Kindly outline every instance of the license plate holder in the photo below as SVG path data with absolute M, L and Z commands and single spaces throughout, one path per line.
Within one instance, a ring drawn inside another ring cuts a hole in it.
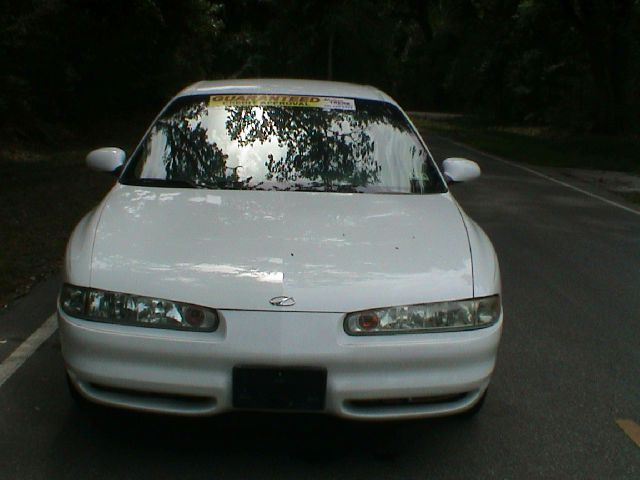
M 310 411 L 320 411 L 324 409 L 325 402 L 327 373 L 326 369 L 313 367 L 290 367 L 276 368 L 272 367 L 236 366 L 233 370 L 233 407 L 238 408 L 268 410 Z

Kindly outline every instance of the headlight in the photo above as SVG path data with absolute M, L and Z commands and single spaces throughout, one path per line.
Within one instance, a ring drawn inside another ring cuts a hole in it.
M 375 309 L 350 313 L 346 317 L 344 323 L 345 331 L 351 335 L 364 335 L 410 333 L 420 333 L 465 330 L 477 329 L 490 326 L 497 322 L 501 313 L 500 295 L 466 300 L 401 306 Z
M 218 327 L 219 321 L 216 311 L 204 307 L 167 300 L 81 287 L 65 284 L 62 288 L 60 296 L 60 306 L 65 313 L 71 316 L 88 320 L 137 326 L 196 331 L 214 331 Z

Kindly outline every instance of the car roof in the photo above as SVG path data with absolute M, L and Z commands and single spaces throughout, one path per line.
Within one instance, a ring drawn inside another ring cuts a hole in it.
M 202 94 L 273 94 L 296 95 L 310 95 L 354 98 L 384 101 L 397 105 L 391 97 L 373 86 L 341 82 L 313 80 L 287 79 L 228 79 L 230 80 L 201 81 L 191 85 L 180 92 L 177 97 Z

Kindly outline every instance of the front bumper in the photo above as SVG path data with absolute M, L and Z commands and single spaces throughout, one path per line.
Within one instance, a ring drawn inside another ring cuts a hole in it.
M 219 330 L 210 333 L 174 331 L 91 322 L 70 317 L 58 310 L 63 355 L 72 384 L 89 400 L 107 405 L 154 412 L 204 416 L 232 410 L 232 370 L 235 365 L 253 365 L 283 367 L 318 367 L 327 369 L 327 386 L 324 412 L 343 417 L 363 419 L 385 419 L 412 418 L 454 414 L 472 408 L 487 387 L 494 367 L 502 326 L 502 319 L 494 326 L 473 331 L 364 337 L 348 336 L 343 329 L 343 315 L 334 313 L 219 311 L 221 320 Z

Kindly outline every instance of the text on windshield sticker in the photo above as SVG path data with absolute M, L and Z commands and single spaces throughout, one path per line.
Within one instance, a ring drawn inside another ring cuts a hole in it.
M 315 108 L 356 111 L 354 99 L 333 97 L 305 96 L 279 95 L 269 95 L 216 95 L 210 96 L 209 107 L 223 107 L 244 106 L 248 107 L 259 106 L 274 106 Z

